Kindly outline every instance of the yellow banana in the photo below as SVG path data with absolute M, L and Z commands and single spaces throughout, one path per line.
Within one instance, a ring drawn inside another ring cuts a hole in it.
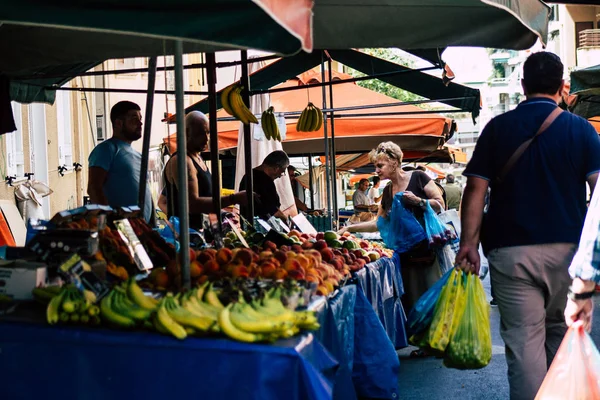
M 244 124 L 247 125 L 249 124 L 249 119 L 248 121 L 246 114 L 242 111 L 245 106 L 241 97 L 241 86 L 236 86 L 232 92 L 230 96 L 231 105 L 234 116 Z
M 221 103 L 224 110 L 230 115 L 235 117 L 233 110 L 231 106 L 229 97 L 231 92 L 236 86 L 236 84 L 232 84 L 224 89 L 221 94 Z
M 156 312 L 156 318 L 159 324 L 170 334 L 181 340 L 185 339 L 187 336 L 185 329 L 172 318 L 165 307 L 164 298 L 160 303 Z
M 213 306 L 220 310 L 224 308 L 224 306 L 219 299 L 217 293 L 213 290 L 212 289 L 212 285 L 205 294 L 205 300 L 208 304 Z
M 192 297 L 184 300 L 182 306 L 191 312 L 197 315 L 211 318 L 215 320 L 217 319 L 220 310 L 206 303 L 199 301 L 196 298 Z
M 126 292 L 129 299 L 140 307 L 151 311 L 155 310 L 157 306 L 158 302 L 157 300 L 144 294 L 143 291 L 132 277 L 128 282 Z
M 46 313 L 47 321 L 50 325 L 56 324 L 59 320 L 59 314 L 61 306 L 65 292 L 62 292 L 51 299 L 47 307 Z
M 104 320 L 117 326 L 126 328 L 135 326 L 135 321 L 129 317 L 121 315 L 112 309 L 112 304 L 115 291 L 112 291 L 102 299 L 100 303 L 100 314 Z
M 231 338 L 235 340 L 243 342 L 252 343 L 260 341 L 267 339 L 265 335 L 246 332 L 237 328 L 230 319 L 230 310 L 233 304 L 230 304 L 222 310 L 219 314 L 218 320 L 221 331 Z
M 114 289 L 116 292 L 113 298 L 113 310 L 120 314 L 137 321 L 143 321 L 148 319 L 151 315 L 152 311 L 139 306 L 128 298 L 126 294 L 122 288 L 117 287 Z
M 322 114 L 321 110 L 317 107 L 313 107 L 313 115 L 314 113 L 312 128 L 311 126 L 311 131 L 317 131 L 318 129 L 320 118 L 320 117 Z
M 194 293 L 197 299 L 202 300 L 204 295 L 204 293 L 209 284 L 208 281 L 207 281 L 197 288 Z

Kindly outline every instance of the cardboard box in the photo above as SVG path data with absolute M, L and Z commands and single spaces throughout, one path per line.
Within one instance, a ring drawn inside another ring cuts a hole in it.
M 0 260 L 0 294 L 11 297 L 16 300 L 33 300 L 32 290 L 36 287 L 45 285 L 47 278 L 47 266 L 43 263 L 33 262 L 21 260 Z

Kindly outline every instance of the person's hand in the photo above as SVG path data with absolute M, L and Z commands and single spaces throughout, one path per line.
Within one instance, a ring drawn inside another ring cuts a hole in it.
M 423 199 L 417 196 L 413 193 L 409 191 L 405 191 L 402 196 L 402 199 L 405 204 L 413 206 L 418 206 L 419 204 Z
M 592 325 L 593 309 L 594 308 L 592 298 L 588 299 L 580 300 L 574 300 L 568 299 L 567 302 L 564 313 L 566 325 L 570 327 L 578 323 L 583 324 L 584 329 L 590 333 Z
M 238 192 L 233 195 L 234 203 L 234 204 L 247 205 L 248 201 L 247 200 L 247 192 L 248 191 L 245 190 Z M 256 193 L 254 193 L 254 199 L 255 201 L 260 198 L 260 197 L 261 196 Z
M 347 226 L 345 226 L 343 227 L 337 231 L 337 234 L 341 236 L 342 235 L 346 232 L 349 232 Z
M 370 205 L 369 208 L 370 211 L 373 212 L 378 210 L 378 205 L 374 204 L 372 205 Z
M 473 273 L 479 275 L 480 267 L 480 257 L 477 245 L 469 245 L 461 243 L 460 248 L 456 256 L 455 262 L 455 266 L 460 269 L 468 273 Z

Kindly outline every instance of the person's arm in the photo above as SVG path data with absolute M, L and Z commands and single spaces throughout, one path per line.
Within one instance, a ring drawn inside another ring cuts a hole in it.
M 600 173 L 596 172 L 591 174 L 587 177 L 587 182 L 590 188 L 590 192 L 591 196 L 593 195 L 597 181 L 599 174 Z
M 158 199 L 157 205 L 161 211 L 165 213 L 166 214 L 168 214 L 168 208 L 167 199 L 166 195 L 162 192 L 161 192 Z
M 350 225 L 342 228 L 338 232 L 338 234 L 342 234 L 345 232 L 378 232 L 377 221 L 378 217 L 385 215 L 383 208 L 379 206 L 377 217 L 373 220 Z
M 90 198 L 90 202 L 93 204 L 108 205 L 108 201 L 105 195 L 103 190 L 103 186 L 107 178 L 108 172 L 102 168 L 98 167 L 89 167 L 88 178 L 88 194 Z
M 489 184 L 487 180 L 479 177 L 469 176 L 463 197 L 461 207 L 461 229 L 460 248 L 456 258 L 456 263 L 461 269 L 479 274 L 480 263 L 479 246 L 480 232 L 485 202 L 485 198 Z
M 425 185 L 424 190 L 426 195 L 431 206 L 436 213 L 439 213 L 445 210 L 445 204 L 441 193 L 438 187 L 432 179 Z
M 305 212 L 306 212 L 309 210 L 305 203 L 295 196 L 294 195 L 295 203 L 295 204 L 298 210 Z
M 200 197 L 197 177 L 197 171 L 192 161 L 189 157 L 186 157 L 186 167 L 188 171 L 187 182 L 189 209 L 191 214 L 205 214 L 216 213 L 213 202 L 212 197 Z M 240 204 L 245 205 L 247 202 L 246 191 L 241 191 L 234 194 L 225 196 L 221 196 L 221 207 L 227 207 L 236 204 Z M 176 164 L 176 160 L 171 159 L 170 174 L 172 181 L 179 190 L 179 182 L 177 177 Z

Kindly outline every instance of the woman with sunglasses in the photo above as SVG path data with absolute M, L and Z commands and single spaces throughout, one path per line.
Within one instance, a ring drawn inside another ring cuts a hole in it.
M 423 213 L 427 203 L 438 213 L 446 208 L 440 191 L 433 180 L 424 172 L 419 170 L 405 171 L 401 168 L 403 154 L 399 146 L 392 142 L 383 142 L 370 153 L 370 158 L 375 166 L 375 171 L 381 180 L 386 179 L 390 181 L 383 191 L 381 202 L 378 211 L 378 217 L 394 217 L 390 214 L 395 193 L 403 192 L 403 205 L 414 214 L 418 221 L 424 226 Z M 407 314 L 422 294 L 440 278 L 440 270 L 434 252 L 430 250 L 426 239 L 408 251 L 400 255 L 401 263 L 401 270 L 405 293 L 402 300 Z M 377 231 L 377 220 L 349 225 L 342 229 L 340 233 L 345 231 L 354 232 L 372 232 Z

